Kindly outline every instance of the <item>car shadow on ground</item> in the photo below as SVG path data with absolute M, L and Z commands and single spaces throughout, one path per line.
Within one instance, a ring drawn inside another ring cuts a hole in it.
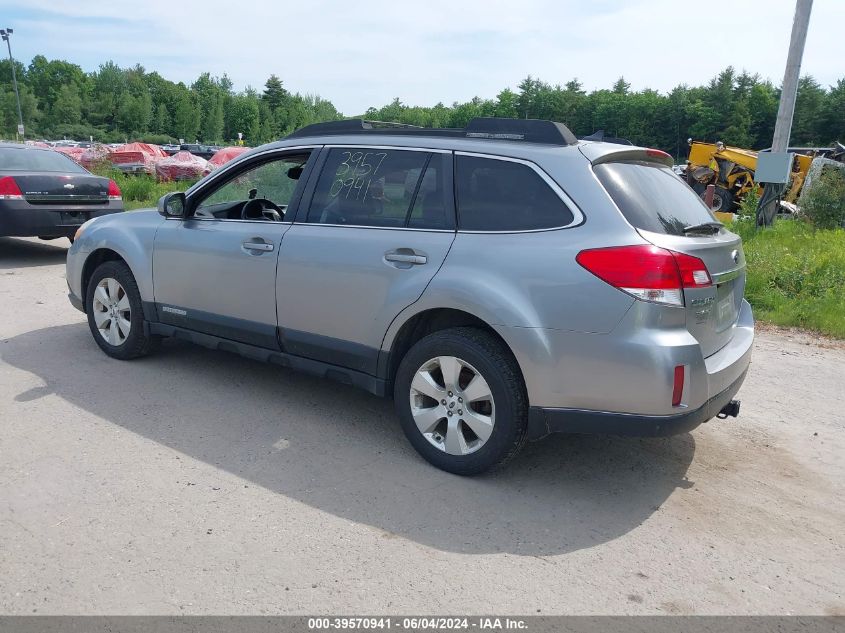
M 645 522 L 676 488 L 692 486 L 685 476 L 696 446 L 690 434 L 667 438 L 641 439 L 583 436 L 554 436 L 530 445 L 502 471 L 475 478 L 463 478 L 438 471 L 419 458 L 404 438 L 389 402 L 348 387 L 277 367 L 169 340 L 155 355 L 128 363 L 109 359 L 96 347 L 84 323 L 34 330 L 0 343 L 2 361 L 38 376 L 45 384 L 18 395 L 16 401 L 29 401 L 55 394 L 95 416 L 268 489 L 333 515 L 382 529 L 386 538 L 399 536 L 439 550 L 464 553 L 508 553 L 522 555 L 554 555 L 585 548 L 617 538 Z
M 64 238 L 46 241 L 32 241 L 24 239 L 0 237 L 0 270 L 60 264 L 65 263 L 69 241 Z

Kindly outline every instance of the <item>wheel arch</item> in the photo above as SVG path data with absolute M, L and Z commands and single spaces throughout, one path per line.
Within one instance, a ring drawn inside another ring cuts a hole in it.
M 422 310 L 411 315 L 397 328 L 395 322 L 391 328 L 394 333 L 390 340 L 386 334 L 381 356 L 383 360 L 382 371 L 387 383 L 387 393 L 392 393 L 392 385 L 401 360 L 414 344 L 426 336 L 438 331 L 459 327 L 473 327 L 487 332 L 497 339 L 514 358 L 519 363 L 510 345 L 494 327 L 479 317 L 461 309 L 441 307 Z
M 148 321 L 150 317 L 148 313 L 147 299 L 144 297 L 143 284 L 143 279 L 139 277 L 135 267 L 124 254 L 109 246 L 101 246 L 93 250 L 86 258 L 83 264 L 81 275 L 81 287 L 83 306 L 87 314 L 86 299 L 90 280 L 95 270 L 102 264 L 109 261 L 115 261 L 123 263 L 128 267 L 136 282 L 140 291 L 145 314 Z

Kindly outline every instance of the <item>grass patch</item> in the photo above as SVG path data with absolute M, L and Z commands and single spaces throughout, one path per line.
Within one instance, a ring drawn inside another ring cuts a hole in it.
M 182 181 L 160 182 L 154 177 L 149 175 L 128 175 L 114 168 L 109 164 L 104 162 L 99 165 L 94 166 L 90 171 L 95 174 L 109 178 L 115 181 L 120 188 L 126 210 L 134 210 L 142 208 L 155 208 L 160 197 L 172 191 L 184 191 L 196 182 L 196 180 Z
M 133 210 L 141 208 L 155 208 L 159 198 L 167 193 L 174 191 L 184 191 L 196 181 L 158 182 L 155 178 L 145 175 L 129 176 L 119 173 L 111 176 L 120 187 L 123 197 L 125 210 Z
M 815 230 L 808 223 L 798 220 L 778 220 L 772 228 L 756 229 L 752 219 L 744 219 L 732 223 L 731 230 L 742 236 L 747 263 L 746 297 L 754 309 L 755 318 L 783 326 L 796 326 L 840 338 L 845 338 L 845 229 Z

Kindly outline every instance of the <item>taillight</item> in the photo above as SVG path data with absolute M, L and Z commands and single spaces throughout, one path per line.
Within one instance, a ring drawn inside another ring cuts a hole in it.
M 646 149 L 646 155 L 650 157 L 658 158 L 663 159 L 672 159 L 671 155 L 661 150 L 650 148 Z
M 11 199 L 22 199 L 23 197 L 21 191 L 13 177 L 8 176 L 0 178 L 0 199 L 10 200 Z
M 710 276 L 702 260 L 696 257 L 681 253 L 670 251 L 672 254 L 678 266 L 684 288 L 697 288 L 710 286 L 712 283 Z
M 114 200 L 120 200 L 122 196 L 121 190 L 117 184 L 114 180 L 110 180 L 108 187 L 108 195 L 109 199 Z
M 634 245 L 584 250 L 577 255 L 576 261 L 587 270 L 609 284 L 642 300 L 680 306 L 684 305 L 682 290 L 686 288 L 699 288 L 711 286 L 711 279 L 704 264 L 699 258 L 651 245 Z

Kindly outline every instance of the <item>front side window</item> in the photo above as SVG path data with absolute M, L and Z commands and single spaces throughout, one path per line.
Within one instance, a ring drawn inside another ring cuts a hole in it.
M 310 223 L 381 227 L 406 227 L 436 229 L 448 228 L 446 209 L 447 180 L 445 172 L 446 161 L 443 154 L 417 151 L 368 148 L 332 148 L 329 153 L 316 186 L 306 219 Z
M 456 183 L 459 229 L 471 231 L 512 231 L 535 230 L 563 227 L 571 223 L 574 218 L 573 213 L 536 171 L 527 165 L 517 162 L 481 157 L 457 155 Z
M 196 207 L 195 215 L 199 217 L 225 219 L 279 220 L 284 218 L 310 153 L 303 154 L 289 155 L 259 164 L 240 173 L 204 195 Z

